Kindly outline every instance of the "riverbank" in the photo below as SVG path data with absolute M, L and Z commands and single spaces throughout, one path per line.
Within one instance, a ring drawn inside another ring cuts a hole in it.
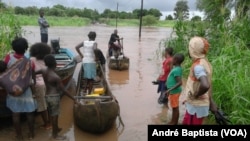
M 75 16 L 73 17 L 61 17 L 49 16 L 44 17 L 46 18 L 50 25 L 51 26 L 88 26 L 92 24 L 104 24 L 108 26 L 116 26 L 116 21 L 118 27 L 127 27 L 125 26 L 134 27 L 139 26 L 139 19 L 116 19 L 108 19 L 110 18 L 104 19 L 99 19 L 99 22 L 93 22 L 89 19 Z M 37 26 L 38 24 L 37 22 L 38 16 L 32 16 L 20 15 L 16 15 L 21 26 Z M 175 21 L 173 20 L 159 20 L 151 27 L 173 27 L 175 23 Z

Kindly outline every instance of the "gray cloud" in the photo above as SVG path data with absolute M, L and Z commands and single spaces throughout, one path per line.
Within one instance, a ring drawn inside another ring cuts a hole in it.
M 29 6 L 46 7 L 52 7 L 53 5 L 60 4 L 65 6 L 66 7 L 84 8 L 95 9 L 101 12 L 106 9 L 116 10 L 117 6 L 117 2 L 118 4 L 118 10 L 121 11 L 131 11 L 135 9 L 140 9 L 141 7 L 141 0 L 3 0 L 1 1 L 9 5 L 16 6 L 25 7 Z M 159 10 L 162 11 L 173 11 L 174 8 L 178 0 L 143 0 L 143 8 L 146 9 L 154 8 Z M 188 0 L 189 11 L 195 11 L 196 9 L 196 0 Z

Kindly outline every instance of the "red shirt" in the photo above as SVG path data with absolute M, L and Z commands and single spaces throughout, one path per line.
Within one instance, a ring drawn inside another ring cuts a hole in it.
M 159 78 L 160 81 L 166 81 L 167 78 L 169 73 L 170 73 L 171 68 L 169 67 L 171 67 L 172 57 L 169 57 L 165 59 L 162 64 L 162 69 L 163 73 Z

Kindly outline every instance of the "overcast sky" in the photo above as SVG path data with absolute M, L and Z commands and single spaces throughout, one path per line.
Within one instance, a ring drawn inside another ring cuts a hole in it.
M 83 8 L 95 9 L 101 12 L 106 9 L 116 10 L 117 6 L 117 2 L 118 4 L 118 10 L 120 11 L 124 11 L 128 12 L 133 10 L 136 9 L 140 9 L 141 7 L 141 0 L 3 0 L 1 1 L 7 4 L 7 5 L 25 7 L 29 6 L 46 7 L 48 6 L 51 7 L 54 5 L 59 4 L 63 5 L 66 7 L 72 7 L 84 9 Z M 143 8 L 146 9 L 154 8 L 159 10 L 162 11 L 173 11 L 174 8 L 178 0 L 143 0 Z M 195 5 L 196 0 L 186 0 L 188 1 L 189 11 L 195 11 L 196 9 L 196 3 Z

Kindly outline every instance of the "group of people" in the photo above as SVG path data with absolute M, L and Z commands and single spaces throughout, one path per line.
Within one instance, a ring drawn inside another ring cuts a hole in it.
M 16 136 L 16 140 L 24 140 L 21 127 L 20 118 L 21 114 L 26 114 L 27 119 L 29 127 L 29 133 L 28 138 L 33 139 L 35 135 L 34 124 L 34 112 L 40 113 L 44 124 L 39 127 L 46 129 L 52 129 L 52 137 L 56 139 L 64 139 L 67 137 L 58 135 L 58 134 L 62 129 L 58 127 L 58 116 L 60 112 L 60 102 L 61 94 L 65 94 L 69 97 L 76 103 L 76 101 L 69 93 L 65 88 L 60 78 L 55 71 L 56 65 L 56 61 L 54 55 L 51 54 L 51 47 L 44 43 L 36 43 L 31 46 L 29 52 L 30 56 L 29 59 L 25 54 L 28 48 L 28 43 L 26 39 L 22 37 L 16 37 L 12 42 L 12 48 L 15 53 L 10 53 L 6 55 L 2 61 L 0 61 L 0 75 L 2 75 L 18 61 L 24 58 L 28 58 L 30 61 L 27 64 L 32 70 L 31 76 L 26 76 L 32 78 L 32 80 L 26 80 L 30 82 L 30 86 L 24 90 L 22 94 L 17 96 L 10 93 L 7 94 L 6 102 L 6 106 L 11 110 L 13 123 L 15 130 Z M 14 73 L 15 77 L 24 77 L 22 73 L 26 70 L 20 70 L 20 68 L 16 68 L 21 72 L 15 74 Z M 15 84 L 18 85 L 23 82 L 16 81 Z M 14 79 L 11 73 L 9 79 Z M 27 67 L 23 67 L 22 69 L 27 69 Z
M 192 63 L 186 84 L 184 94 L 186 98 L 181 104 L 185 104 L 186 110 L 182 123 L 184 125 L 201 125 L 204 123 L 204 119 L 208 116 L 210 110 L 215 116 L 218 112 L 218 108 L 213 100 L 212 93 L 212 67 L 206 56 L 208 52 L 209 47 L 209 43 L 205 38 L 196 36 L 191 38 L 189 42 L 188 49 L 189 56 L 192 60 Z M 184 60 L 184 55 L 180 53 L 173 54 L 173 48 L 167 47 L 165 50 L 165 59 L 162 64 L 162 70 L 160 74 L 157 79 L 158 89 L 158 94 L 160 91 L 161 95 L 158 100 L 159 103 L 168 105 L 168 101 L 172 109 L 172 114 L 171 121 L 167 123 L 170 125 L 177 125 L 179 120 L 179 97 L 183 90 L 182 87 L 182 69 L 181 65 Z M 166 97 L 164 100 L 164 96 Z

